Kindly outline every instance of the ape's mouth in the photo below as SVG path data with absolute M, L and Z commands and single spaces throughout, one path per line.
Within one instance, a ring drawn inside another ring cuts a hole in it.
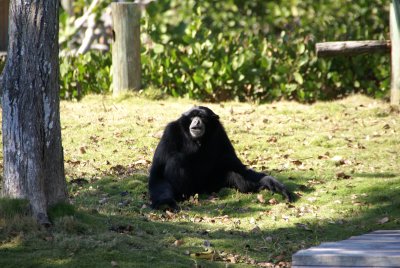
M 200 126 L 194 126 L 190 128 L 190 130 L 199 131 L 203 130 L 202 129 L 202 127 Z
M 199 126 L 201 127 L 199 127 L 195 126 L 190 128 L 190 132 L 192 136 L 198 138 L 196 137 L 201 137 L 204 133 L 205 132 L 204 127 Z

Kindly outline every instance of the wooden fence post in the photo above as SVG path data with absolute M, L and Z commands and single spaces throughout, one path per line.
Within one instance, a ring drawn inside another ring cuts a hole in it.
M 139 90 L 141 86 L 141 71 L 140 48 L 140 7 L 138 4 L 121 2 L 117 3 L 115 2 L 111 4 L 112 10 L 113 31 L 114 39 L 112 50 L 112 63 L 113 85 L 113 96 L 131 90 Z
M 390 28 L 391 50 L 391 102 L 390 100 L 392 106 L 399 106 L 400 102 L 400 0 L 393 0 L 390 6 Z

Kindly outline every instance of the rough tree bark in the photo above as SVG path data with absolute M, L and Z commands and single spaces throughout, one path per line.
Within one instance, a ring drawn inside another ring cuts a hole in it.
M 29 200 L 33 215 L 42 224 L 48 224 L 47 207 L 66 200 L 67 196 L 62 147 L 59 106 L 59 62 L 58 31 L 59 1 L 35 0 L 12 0 L 10 4 L 8 56 L 4 72 L 2 104 L 3 108 L 2 118 L 3 140 L 4 174 L 2 195 L 14 198 L 24 198 Z

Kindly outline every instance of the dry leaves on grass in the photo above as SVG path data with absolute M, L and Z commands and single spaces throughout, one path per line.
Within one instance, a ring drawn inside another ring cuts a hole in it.
M 239 263 L 243 263 L 247 264 L 256 265 L 257 263 L 256 261 L 248 256 L 243 256 L 236 254 L 228 253 L 223 251 L 219 251 L 210 248 L 205 251 L 193 253 L 188 254 L 193 258 L 196 259 L 201 259 L 211 261 L 221 261 L 234 264 Z
M 262 204 L 264 204 L 266 202 L 262 194 L 258 194 L 257 197 L 258 202 Z
M 149 160 L 143 159 L 139 159 L 141 160 L 138 160 L 133 163 L 126 166 L 118 164 L 113 166 L 109 168 L 109 173 L 113 175 L 121 176 L 126 175 L 130 175 L 135 173 L 140 170 L 146 169 L 149 167 L 151 162 Z
M 177 247 L 178 247 L 184 244 L 184 240 L 183 239 L 179 239 L 175 241 L 173 245 Z
M 352 177 L 344 172 L 340 172 L 336 174 L 336 178 L 339 179 L 351 179 Z
M 347 165 L 351 165 L 352 163 L 352 161 L 347 159 L 345 159 L 341 156 L 337 155 L 333 157 L 330 159 L 334 162 L 336 166 Z

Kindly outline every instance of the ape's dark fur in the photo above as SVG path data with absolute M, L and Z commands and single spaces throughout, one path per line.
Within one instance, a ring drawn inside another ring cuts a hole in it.
M 286 189 L 284 185 L 274 178 L 248 168 L 239 160 L 229 139 L 217 115 L 207 107 L 198 106 L 186 112 L 178 119 L 168 124 L 155 152 L 150 172 L 149 185 L 149 190 L 153 208 L 158 208 L 162 205 L 167 205 L 173 208 L 177 207 L 176 201 L 183 200 L 196 193 L 210 193 L 219 191 L 223 187 L 235 187 L 241 192 L 255 192 L 265 188 L 282 194 L 290 201 L 292 201 L 292 194 Z M 196 127 L 192 121 L 198 124 L 199 118 L 205 129 L 204 133 L 199 137 L 190 133 L 198 133 L 191 131 Z

